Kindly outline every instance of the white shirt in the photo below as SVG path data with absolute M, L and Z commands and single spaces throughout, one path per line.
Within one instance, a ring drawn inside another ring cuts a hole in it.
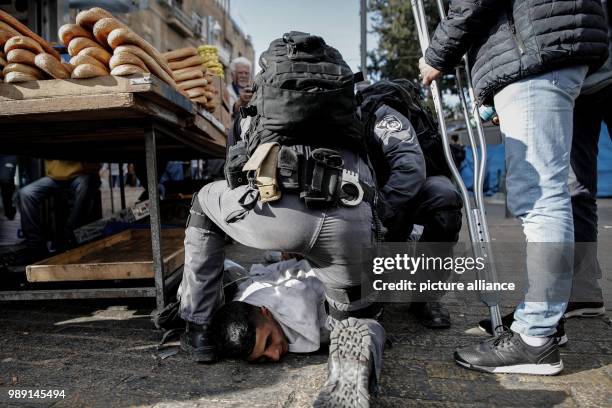
M 307 260 L 297 261 L 294 259 L 264 266 L 260 264 L 253 265 L 249 273 L 249 278 L 240 283 L 234 300 L 241 301 L 260 307 L 266 307 L 280 325 L 288 340 L 290 352 L 305 353 L 317 351 L 321 344 L 329 342 L 329 332 L 325 327 L 327 318 L 324 301 L 325 297 L 323 284 L 315 275 Z

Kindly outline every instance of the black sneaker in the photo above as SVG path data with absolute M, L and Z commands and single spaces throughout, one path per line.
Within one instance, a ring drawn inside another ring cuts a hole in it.
M 565 318 L 562 318 L 559 322 L 557 326 L 557 330 L 555 334 L 558 342 L 558 346 L 564 346 L 568 342 L 568 338 L 565 332 L 564 326 Z M 484 319 L 479 322 L 479 329 L 491 335 L 494 335 L 492 325 L 490 319 Z M 507 328 L 511 326 L 514 321 L 514 311 L 502 317 L 502 325 Z
M 557 340 L 552 336 L 544 345 L 537 347 L 528 345 L 522 339 L 520 335 L 509 330 L 494 338 L 488 339 L 476 345 L 457 349 L 454 354 L 456 363 L 468 369 L 491 373 L 508 373 L 542 375 L 555 375 L 562 371 L 563 365 L 557 345 Z
M 451 325 L 450 315 L 446 307 L 441 302 L 415 302 L 411 304 L 409 311 L 418 319 L 420 323 L 426 327 L 434 329 L 442 329 L 449 328 Z
M 564 317 L 568 319 L 574 317 L 596 317 L 601 316 L 605 314 L 605 308 L 603 302 L 569 302 L 565 312 Z
M 180 346 L 182 351 L 188 354 L 191 359 L 195 362 L 202 363 L 213 363 L 218 360 L 210 336 L 209 331 L 207 326 L 193 324 L 188 322 L 186 325 L 186 329 L 180 338 Z
M 328 377 L 319 394 L 314 404 L 314 408 L 351 408 L 355 407 L 366 408 L 370 406 L 370 389 L 374 384 L 373 363 L 371 353 L 372 338 L 367 325 L 355 318 L 349 318 L 338 322 L 332 331 L 330 338 L 328 369 Z

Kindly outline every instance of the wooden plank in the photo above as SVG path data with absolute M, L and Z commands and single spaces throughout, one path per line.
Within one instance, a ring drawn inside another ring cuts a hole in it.
M 47 259 L 26 268 L 26 274 L 29 282 L 47 282 L 72 281 L 135 279 L 154 278 L 153 271 L 149 230 L 129 230 Z M 184 261 L 184 250 L 183 245 L 184 233 L 183 229 L 162 230 L 164 269 L 168 275 L 182 266 Z
M 58 97 L 48 98 L 6 101 L 0 102 L 0 114 L 1 122 L 16 122 L 22 120 L 21 116 L 30 115 L 40 115 L 40 120 L 35 117 L 31 117 L 27 120 L 35 120 L 46 121 L 53 119 L 52 114 L 71 112 L 98 112 L 110 109 L 117 109 L 128 110 L 135 105 L 134 93 L 118 93 L 116 94 L 108 94 Z M 58 114 L 56 118 L 61 121 L 62 119 Z M 74 120 L 79 120 L 75 116 Z

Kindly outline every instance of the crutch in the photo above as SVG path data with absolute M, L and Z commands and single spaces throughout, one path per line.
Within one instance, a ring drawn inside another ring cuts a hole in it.
M 466 211 L 466 215 L 474 258 L 480 257 L 486 260 L 484 269 L 478 272 L 478 278 L 494 283 L 498 281 L 485 214 L 483 189 L 486 166 L 486 144 L 484 132 L 476 104 L 466 55 L 462 60 L 462 67 L 457 67 L 455 73 L 461 106 L 465 119 L 469 140 L 474 159 L 474 201 L 470 196 L 458 169 L 453 160 L 443 113 L 441 93 L 437 81 L 433 81 L 430 88 L 439 123 L 445 157 L 454 179 L 459 187 Z M 426 22 L 423 0 L 411 0 L 412 7 L 420 45 L 423 55 L 431 42 Z M 501 334 L 503 330 L 499 306 L 499 296 L 494 292 L 488 293 L 481 290 L 480 295 L 482 301 L 489 309 L 492 324 L 495 334 Z M 476 136 L 470 121 L 470 114 L 463 89 L 462 68 L 466 79 L 468 91 L 472 105 L 471 115 L 476 123 Z M 442 0 L 436 0 L 441 20 L 446 18 Z

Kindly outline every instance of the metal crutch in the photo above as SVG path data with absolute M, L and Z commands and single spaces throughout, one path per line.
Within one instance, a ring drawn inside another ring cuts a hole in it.
M 474 200 L 472 200 L 457 168 L 453 160 L 443 113 L 441 93 L 437 81 L 433 81 L 430 88 L 440 128 L 443 144 L 444 154 L 454 179 L 459 187 L 466 211 L 466 215 L 474 257 L 480 257 L 486 260 L 484 269 L 478 273 L 478 278 L 493 283 L 498 282 L 485 213 L 483 193 L 484 177 L 486 166 L 486 143 L 482 126 L 475 102 L 473 89 L 466 56 L 462 60 L 470 98 L 472 102 L 472 116 L 476 124 L 477 135 L 475 137 L 470 120 L 470 116 L 464 92 L 461 76 L 461 68 L 457 67 L 455 73 L 461 106 L 465 119 L 470 143 L 474 159 Z M 426 22 L 423 0 L 411 0 L 412 7 L 420 45 L 423 55 L 428 47 L 430 42 L 429 34 Z M 494 292 L 488 293 L 481 291 L 480 296 L 484 304 L 488 307 L 492 324 L 495 334 L 501 334 L 503 330 L 499 305 L 499 296 Z M 441 0 L 436 0 L 441 20 L 446 18 L 443 5 Z

